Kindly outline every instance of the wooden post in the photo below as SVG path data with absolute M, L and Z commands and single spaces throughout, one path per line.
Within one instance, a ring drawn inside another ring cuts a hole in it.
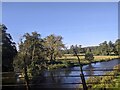
M 81 73 L 80 76 L 82 81 L 83 89 L 83 90 L 87 90 L 87 86 L 85 80 L 83 72 L 82 65 L 81 65 L 79 56 L 78 56 L 76 51 L 73 46 L 73 50 L 78 59 L 79 64 Z

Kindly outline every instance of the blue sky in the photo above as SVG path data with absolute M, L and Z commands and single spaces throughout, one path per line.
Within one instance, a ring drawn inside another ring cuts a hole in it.
M 99 3 L 101 2 L 88 2 L 82 3 L 84 2 L 74 3 L 48 3 L 44 3 L 40 2 L 34 3 L 24 3 L 26 2 L 20 3 L 21 2 L 15 3 L 11 3 L 7 2 L 2 4 L 2 23 L 4 23 L 8 28 L 7 32 L 8 32 L 12 35 L 13 39 L 16 43 L 18 43 L 20 38 L 23 34 L 27 32 L 31 33 L 32 31 L 36 31 L 41 34 L 42 37 L 45 37 L 51 34 L 61 35 L 63 38 L 63 42 L 68 46 L 73 44 L 74 45 L 76 44 L 84 46 L 90 46 L 97 45 L 105 40 L 108 41 L 110 40 L 114 42 L 118 37 L 118 3 L 116 2 L 106 3 L 108 2 Z

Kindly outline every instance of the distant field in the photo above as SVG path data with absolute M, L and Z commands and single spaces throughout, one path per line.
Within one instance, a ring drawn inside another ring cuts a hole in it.
M 57 59 L 60 60 L 66 60 L 64 61 L 68 60 L 66 61 L 78 62 L 77 59 L 77 57 L 72 55 L 73 54 L 66 54 L 62 57 Z M 103 61 L 104 59 L 104 61 L 116 58 L 118 58 L 118 56 L 94 56 L 94 60 L 92 61 Z M 79 55 L 80 60 L 81 58 L 81 63 L 89 63 L 87 62 L 89 61 L 85 60 L 85 56 L 81 55 Z
M 107 59 L 118 58 L 118 56 L 94 56 L 94 59 Z M 72 55 L 73 54 L 66 54 L 61 58 L 58 59 L 73 59 L 71 60 L 76 59 L 77 59 L 77 57 Z M 81 56 L 79 55 L 80 60 L 81 59 L 84 59 L 85 57 L 86 56 Z

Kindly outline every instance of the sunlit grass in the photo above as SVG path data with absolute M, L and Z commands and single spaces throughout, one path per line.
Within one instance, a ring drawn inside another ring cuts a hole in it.
M 67 55 L 69 54 L 65 55 L 60 58 L 57 59 L 60 60 L 66 61 L 67 59 L 67 61 L 78 62 L 78 58 L 77 57 L 72 55 L 73 54 Z M 105 60 L 103 61 L 114 59 L 119 57 L 117 56 L 94 56 L 94 58 L 93 62 L 96 61 L 102 61 Z M 79 57 L 81 61 L 81 63 L 89 63 L 87 62 L 89 61 L 85 60 L 85 56 L 80 56 L 79 54 Z
M 118 56 L 94 56 L 95 61 L 96 60 L 105 59 L 111 59 L 118 58 Z
M 94 56 L 94 59 L 108 59 L 111 58 L 109 59 L 118 58 L 118 56 Z M 77 57 L 72 55 L 65 55 L 61 58 L 58 59 L 77 59 Z M 80 59 L 84 59 L 86 57 L 84 56 L 79 56 Z
M 49 66 L 48 65 L 49 69 L 54 69 L 66 67 L 73 66 L 78 66 L 79 65 L 77 56 L 75 56 L 71 54 L 66 54 L 60 58 L 58 58 L 56 59 L 62 62 L 62 64 L 58 64 L 50 65 Z M 99 62 L 112 60 L 113 59 L 118 58 L 118 56 L 94 56 L 94 60 L 92 60 L 92 64 L 93 63 Z M 84 65 L 91 63 L 91 62 L 90 62 L 87 60 L 86 60 L 84 55 L 79 55 L 80 61 L 81 64 Z

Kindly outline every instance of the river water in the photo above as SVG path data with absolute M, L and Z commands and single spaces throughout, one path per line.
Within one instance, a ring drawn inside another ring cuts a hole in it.
M 32 86 L 32 90 L 39 90 L 41 88 L 75 88 L 79 87 L 80 84 L 77 84 L 81 82 L 80 73 L 80 67 L 78 66 L 75 67 L 67 68 L 54 70 L 50 71 L 44 71 L 44 76 L 45 76 L 41 81 L 41 78 L 40 77 L 36 77 L 35 81 L 34 79 L 32 84 L 39 84 L 37 85 Z M 113 69 L 113 68 L 115 65 L 120 64 L 120 59 L 116 59 L 106 62 L 101 62 L 93 63 L 89 65 L 84 65 L 83 68 L 84 72 L 84 75 L 102 75 L 106 72 L 108 71 L 98 71 L 96 70 L 105 69 Z M 86 76 L 85 77 L 86 80 L 90 77 Z M 22 90 L 22 89 L 20 86 L 18 90 Z M 21 81 L 17 79 L 19 84 Z M 16 90 L 16 88 L 14 89 Z
M 81 78 L 79 77 L 80 75 L 80 67 L 78 66 L 75 67 L 62 69 L 59 69 L 50 71 L 46 71 L 45 74 L 46 77 L 45 80 L 42 81 L 43 84 L 44 82 L 44 85 L 39 86 L 35 86 L 38 88 L 42 88 L 40 87 L 45 88 L 75 88 L 79 87 L 80 84 L 76 84 L 81 82 Z M 84 75 L 102 75 L 106 72 L 108 71 L 98 71 L 96 70 L 105 69 L 113 69 L 114 66 L 118 64 L 120 64 L 120 60 L 119 59 L 115 59 L 107 62 L 100 62 L 94 63 L 90 65 L 85 65 L 83 66 L 84 74 Z M 40 84 L 41 83 L 41 80 L 39 83 L 39 77 L 36 82 Z M 87 81 L 87 78 L 90 78 L 87 76 L 85 78 Z M 75 76 L 77 77 L 74 77 Z M 51 84 L 52 83 L 54 84 Z

